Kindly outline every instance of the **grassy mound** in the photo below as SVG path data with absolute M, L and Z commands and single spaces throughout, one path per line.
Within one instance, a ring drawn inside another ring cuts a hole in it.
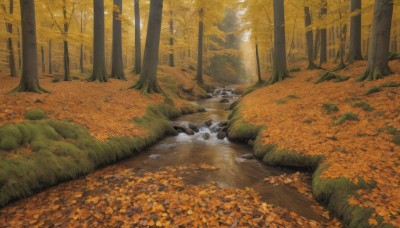
M 146 115 L 136 118 L 131 122 L 149 131 L 147 136 L 142 138 L 134 137 L 116 137 L 103 141 L 98 140 L 91 136 L 86 128 L 80 125 L 67 122 L 51 120 L 33 120 L 11 125 L 4 125 L 0 129 L 0 206 L 4 206 L 11 201 L 28 196 L 40 190 L 60 182 L 72 179 L 89 173 L 100 167 L 110 164 L 138 153 L 167 134 L 177 134 L 167 119 L 177 117 L 184 113 L 192 113 L 201 110 L 196 107 L 189 107 L 181 110 L 166 104 L 159 104 L 148 109 Z M 42 112 L 35 112 L 35 117 Z
M 24 119 L 31 120 L 38 120 L 45 119 L 47 117 L 44 111 L 40 109 L 33 109 L 35 110 L 31 110 L 25 113 L 24 117 L 26 118 Z

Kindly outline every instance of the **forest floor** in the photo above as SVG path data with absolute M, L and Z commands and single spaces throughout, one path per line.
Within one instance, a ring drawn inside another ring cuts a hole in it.
M 260 157 L 268 164 L 281 165 L 302 164 L 302 160 L 323 156 L 318 173 L 314 174 L 313 187 L 314 194 L 319 191 L 322 196 L 321 200 L 329 200 L 328 191 L 318 189 L 325 185 L 334 185 L 341 181 L 350 180 L 355 186 L 355 193 L 345 197 L 346 204 L 369 211 L 368 225 L 389 224 L 395 227 L 400 227 L 400 86 L 400 60 L 390 61 L 390 67 L 395 74 L 378 81 L 356 82 L 356 79 L 365 71 L 366 61 L 356 62 L 338 73 L 345 76 L 350 76 L 350 80 L 338 83 L 326 82 L 315 84 L 324 70 L 303 71 L 291 74 L 293 77 L 271 86 L 259 88 L 242 99 L 233 118 L 239 118 L 242 123 L 253 126 L 263 127 L 259 133 L 256 142 L 258 148 L 268 148 L 265 157 Z M 333 209 L 343 217 L 345 207 L 338 208 Z M 336 189 L 332 193 L 345 190 Z M 318 177 L 322 181 L 316 181 Z

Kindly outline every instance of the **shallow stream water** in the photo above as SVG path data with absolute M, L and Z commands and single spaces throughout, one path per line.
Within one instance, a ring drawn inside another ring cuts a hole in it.
M 222 140 L 217 139 L 217 133 L 213 133 L 210 129 L 216 127 L 220 121 L 225 121 L 230 113 L 228 103 L 220 103 L 222 96 L 214 96 L 213 98 L 196 102 L 199 105 L 206 108 L 207 112 L 188 115 L 184 116 L 172 121 L 175 125 L 188 125 L 188 123 L 192 123 L 200 127 L 200 132 L 193 135 L 188 135 L 182 132 L 177 136 L 171 136 L 166 138 L 137 156 L 122 162 L 118 165 L 138 171 L 153 171 L 165 166 L 175 166 L 193 164 L 205 164 L 217 167 L 218 169 L 212 172 L 206 171 L 198 173 L 189 174 L 183 178 L 189 184 L 193 184 L 198 185 L 210 183 L 214 183 L 223 188 L 238 188 L 242 189 L 249 187 L 259 192 L 265 202 L 291 210 L 307 218 L 319 221 L 325 219 L 312 211 L 311 207 L 314 203 L 298 192 L 294 187 L 287 185 L 275 186 L 264 181 L 264 178 L 271 176 L 278 176 L 286 173 L 291 175 L 294 171 L 273 167 L 267 166 L 255 159 L 245 159 L 240 156 L 252 153 L 252 149 L 247 146 L 231 142 L 226 138 Z M 207 127 L 204 122 L 211 119 L 213 123 L 212 127 Z M 203 137 L 207 132 L 211 137 L 207 140 Z M 230 99 L 230 103 L 236 98 L 234 97 Z

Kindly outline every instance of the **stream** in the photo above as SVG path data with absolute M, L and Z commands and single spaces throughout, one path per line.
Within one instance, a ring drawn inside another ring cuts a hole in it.
M 255 159 L 247 159 L 242 157 L 252 155 L 252 149 L 247 146 L 231 142 L 226 138 L 222 140 L 217 138 L 217 133 L 210 130 L 217 127 L 219 122 L 225 121 L 230 113 L 227 109 L 235 98 L 229 93 L 229 103 L 220 103 L 222 95 L 214 95 L 213 98 L 196 102 L 199 105 L 205 108 L 207 112 L 183 116 L 172 121 L 174 125 L 185 126 L 191 123 L 199 127 L 200 131 L 191 136 L 181 132 L 178 136 L 169 136 L 140 154 L 122 162 L 118 165 L 140 172 L 153 171 L 165 166 L 174 166 L 196 164 L 200 164 L 204 163 L 219 168 L 213 172 L 205 171 L 184 176 L 185 183 L 199 185 L 211 183 L 216 183 L 219 187 L 226 188 L 238 188 L 243 189 L 247 187 L 252 188 L 259 193 L 265 202 L 288 209 L 295 212 L 304 217 L 318 221 L 322 221 L 325 219 L 313 211 L 310 206 L 316 203 L 308 199 L 293 187 L 288 185 L 283 185 L 275 186 L 264 181 L 264 177 L 277 176 L 284 174 L 292 174 L 294 171 L 265 165 L 261 162 Z M 212 120 L 212 125 L 208 128 L 204 122 L 208 120 Z

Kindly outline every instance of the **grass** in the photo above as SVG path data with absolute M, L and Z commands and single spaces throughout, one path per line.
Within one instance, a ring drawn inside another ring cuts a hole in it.
M 339 106 L 335 103 L 324 103 L 323 106 L 322 106 L 326 113 L 326 114 L 330 115 L 328 114 L 332 114 L 335 113 L 339 111 Z
M 391 126 L 387 127 L 387 129 L 388 133 L 392 134 L 394 136 L 393 141 L 394 144 L 399 145 L 400 145 L 400 130 L 397 129 Z
M 138 138 L 118 137 L 110 138 L 106 141 L 100 141 L 92 137 L 84 126 L 68 122 L 36 118 L 44 116 L 42 111 L 29 112 L 28 117 L 35 120 L 0 127 L 0 150 L 2 154 L 20 150 L 25 147 L 31 151 L 23 156 L 5 156 L 0 161 L 0 207 L 12 201 L 28 196 L 40 190 L 61 182 L 75 178 L 89 173 L 100 167 L 110 164 L 138 153 L 168 134 L 177 134 L 167 119 L 176 117 L 184 113 L 190 113 L 202 110 L 196 106 L 190 106 L 180 109 L 165 104 L 161 104 L 149 108 L 145 116 L 133 119 L 133 123 L 147 130 L 148 134 L 144 137 Z
M 287 98 L 292 99 L 299 99 L 300 97 L 294 94 L 290 94 L 290 96 L 289 94 Z
M 340 125 L 347 121 L 359 121 L 359 119 L 357 115 L 353 113 L 349 112 L 348 112 L 344 114 L 339 117 L 336 121 L 335 125 Z
M 358 108 L 360 108 L 367 112 L 369 112 L 373 111 L 373 108 L 372 107 L 368 102 L 364 101 L 359 101 L 355 103 L 351 106 Z
M 24 117 L 26 118 L 24 119 L 31 120 L 38 120 L 45 119 L 47 117 L 44 111 L 40 109 L 33 109 L 35 110 L 31 110 L 25 113 Z

